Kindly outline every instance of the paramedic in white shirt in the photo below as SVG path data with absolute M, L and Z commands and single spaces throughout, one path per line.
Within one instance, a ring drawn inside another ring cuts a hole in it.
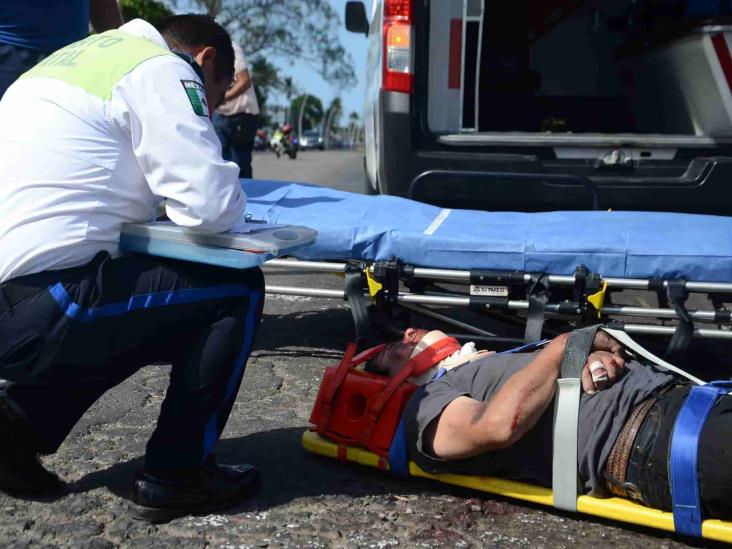
M 157 30 L 143 20 L 133 20 L 120 28 L 86 38 L 54 53 L 19 78 L 0 102 L 0 376 L 6 382 L 0 394 L 0 489 L 12 493 L 44 493 L 60 487 L 60 479 L 41 465 L 37 454 L 54 453 L 79 418 L 105 392 L 147 364 L 164 361 L 172 364 L 169 386 L 156 427 L 148 443 L 144 464 L 133 481 L 133 515 L 154 522 L 235 504 L 255 493 L 261 478 L 252 466 L 219 466 L 211 453 L 224 427 L 237 394 L 263 305 L 263 280 L 260 270 L 237 271 L 151 257 L 119 254 L 118 241 L 123 223 L 152 221 L 161 202 L 172 223 L 208 232 L 226 231 L 243 216 L 246 198 L 238 182 L 238 166 L 224 160 L 209 115 L 231 84 L 235 59 L 227 32 L 206 15 L 181 15 L 166 19 Z
M 244 53 L 241 47 L 233 41 L 232 45 L 235 57 L 235 78 L 234 82 L 225 95 L 224 102 L 219 105 L 213 119 L 215 128 L 221 142 L 223 157 L 238 164 L 240 168 L 240 178 L 252 178 L 252 151 L 258 125 L 259 106 Z

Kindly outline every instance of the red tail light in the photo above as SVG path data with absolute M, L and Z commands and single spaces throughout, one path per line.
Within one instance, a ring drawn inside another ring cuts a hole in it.
M 412 94 L 414 82 L 413 61 L 413 25 L 412 0 L 385 0 L 384 7 L 383 48 L 383 77 L 382 86 L 384 90 L 401 92 Z

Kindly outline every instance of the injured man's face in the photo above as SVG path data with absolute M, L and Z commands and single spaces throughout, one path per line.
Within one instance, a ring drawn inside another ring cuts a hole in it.
M 429 331 L 423 329 L 407 328 L 401 341 L 388 344 L 369 364 L 368 370 L 374 372 L 393 377 L 401 371 L 410 359 L 418 354 L 428 347 L 449 336 L 438 330 Z M 409 378 L 411 382 L 419 384 L 427 383 L 434 375 L 436 369 L 440 367 L 451 369 L 470 360 L 478 355 L 488 354 L 487 350 L 478 352 L 473 342 L 464 345 L 451 356 L 434 365 L 432 369 L 419 376 Z

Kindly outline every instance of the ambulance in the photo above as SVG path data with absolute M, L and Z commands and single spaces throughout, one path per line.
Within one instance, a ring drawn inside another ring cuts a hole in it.
M 346 7 L 346 27 L 368 36 L 368 74 L 364 116 L 366 192 L 405 196 L 446 206 L 525 211 L 581 209 L 617 209 L 732 214 L 732 14 L 729 1 L 711 0 L 373 0 L 369 15 L 365 3 L 351 0 Z

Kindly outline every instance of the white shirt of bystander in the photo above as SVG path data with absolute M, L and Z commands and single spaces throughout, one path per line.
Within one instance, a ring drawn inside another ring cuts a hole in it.
M 227 116 L 244 113 L 247 114 L 258 115 L 260 111 L 253 84 L 244 92 L 218 106 L 217 113 Z M 235 56 L 235 75 L 249 70 L 248 64 L 242 48 L 234 42 L 232 42 Z

